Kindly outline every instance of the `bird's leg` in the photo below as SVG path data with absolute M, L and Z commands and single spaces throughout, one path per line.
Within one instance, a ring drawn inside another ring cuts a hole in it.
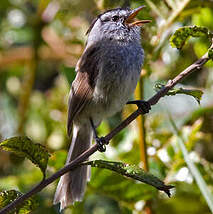
M 98 151 L 103 152 L 107 151 L 106 150 L 106 146 L 107 142 L 105 141 L 104 137 L 98 137 L 96 129 L 92 119 L 90 118 L 91 127 L 92 127 L 94 133 L 94 137 L 96 142 L 98 145 Z
M 126 103 L 129 104 L 136 104 L 138 108 L 141 108 L 143 112 L 143 114 L 144 114 L 148 113 L 151 108 L 151 104 L 150 106 L 149 102 L 142 100 L 133 100 L 135 101 L 130 101 Z

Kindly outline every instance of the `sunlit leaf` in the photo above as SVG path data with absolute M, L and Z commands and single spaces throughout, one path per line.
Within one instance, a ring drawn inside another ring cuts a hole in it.
M 127 163 L 109 161 L 101 160 L 93 160 L 95 161 L 90 161 L 83 164 L 90 165 L 93 167 L 103 168 L 111 170 L 120 174 L 145 183 L 153 186 L 159 190 L 160 190 L 164 191 L 170 198 L 171 192 L 170 194 L 170 189 L 174 187 L 170 185 L 168 185 L 168 186 L 164 184 L 165 183 L 153 175 L 144 171 L 144 170 L 135 165 L 125 164 Z
M 210 48 L 208 51 L 208 56 L 212 61 L 213 59 L 213 48 Z
M 199 104 L 200 104 L 200 103 L 203 93 L 201 90 L 197 89 L 191 89 L 177 88 L 173 88 L 168 91 L 166 95 L 169 96 L 173 96 L 177 94 L 183 94 L 188 95 L 194 97 Z M 154 87 L 156 91 L 158 91 L 164 87 L 166 85 L 164 85 L 160 83 L 156 83 Z
M 132 203 L 136 202 L 140 200 L 148 200 L 153 198 L 157 196 L 157 190 L 151 186 L 137 181 L 132 179 L 127 179 L 123 176 L 119 174 L 109 170 L 104 170 L 100 168 L 93 168 L 91 182 L 88 183 L 88 187 L 89 191 L 91 191 L 96 194 L 98 193 L 114 199 L 118 201 L 128 203 Z
M 6 206 L 22 195 L 22 193 L 18 191 L 14 190 L 10 190 L 6 191 L 0 192 L 0 209 L 4 208 Z M 30 213 L 38 207 L 38 204 L 36 200 L 32 198 L 28 198 L 30 199 L 25 200 L 22 204 L 17 207 L 16 206 L 15 213 L 20 214 L 26 214 Z
M 170 39 L 170 43 L 172 47 L 177 47 L 175 48 L 181 49 L 189 38 L 192 37 L 204 37 L 211 38 L 212 36 L 213 35 L 209 32 L 208 28 L 204 27 L 194 26 L 184 26 L 186 27 L 182 27 L 177 30 L 176 31 L 171 37 Z
M 52 155 L 51 156 L 49 159 L 48 164 L 48 166 L 50 166 L 56 169 L 57 170 L 58 170 L 64 166 L 66 160 L 67 154 L 68 153 L 64 150 L 60 151 L 57 151 Z
M 33 143 L 28 137 L 24 136 L 21 136 L 17 137 L 13 137 L 3 141 L 0 144 L 0 146 L 3 150 L 12 152 L 16 153 L 16 154 L 27 158 L 33 162 L 34 164 L 40 168 L 42 172 L 44 177 L 45 177 L 45 173 L 48 161 L 49 155 L 49 154 L 46 148 L 42 145 L 37 143 Z

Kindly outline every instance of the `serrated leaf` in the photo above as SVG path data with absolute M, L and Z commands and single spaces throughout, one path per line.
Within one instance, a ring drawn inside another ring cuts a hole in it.
M 140 200 L 149 200 L 153 198 L 157 197 L 157 190 L 151 186 L 137 181 L 132 179 L 127 179 L 123 176 L 119 174 L 109 170 L 104 170 L 100 168 L 93 168 L 92 173 L 91 182 L 88 183 L 88 190 L 91 191 L 96 194 L 98 193 L 114 199 L 120 202 L 124 202 L 125 204 L 130 203 L 130 204 L 135 203 Z
M 192 37 L 201 37 L 206 36 L 204 37 L 211 38 L 212 36 L 213 35 L 209 32 L 208 28 L 204 27 L 196 26 L 184 26 L 186 27 L 182 27 L 177 30 L 176 31 L 171 37 L 170 39 L 170 43 L 172 47 L 177 47 L 175 48 L 181 49 L 189 38 Z
M 83 163 L 84 164 L 93 166 L 91 167 L 96 167 L 101 168 L 108 169 L 118 173 L 124 176 L 130 177 L 131 178 L 153 186 L 159 190 L 160 190 L 164 191 L 170 198 L 171 192 L 170 194 L 170 189 L 174 187 L 169 185 L 168 186 L 164 184 L 165 183 L 153 175 L 144 171 L 144 170 L 135 165 L 125 164 L 127 163 L 109 161 L 101 160 L 93 160 L 95 161 L 91 161 Z
M 14 190 L 10 190 L 6 191 L 0 192 L 0 209 L 4 208 L 6 206 L 22 195 L 22 193 L 18 191 Z M 38 204 L 36 200 L 32 198 L 30 198 L 26 200 L 19 206 L 17 208 L 16 206 L 15 213 L 20 214 L 26 214 L 30 213 L 38 207 Z
M 46 148 L 42 145 L 37 143 L 33 143 L 28 137 L 24 136 L 20 136 L 18 137 L 13 137 L 3 141 L 0 144 L 0 146 L 3 150 L 13 152 L 17 154 L 18 155 L 28 158 L 33 163 L 40 168 L 42 172 L 44 177 L 45 177 L 45 173 L 47 166 L 49 156 L 50 156 Z
M 181 88 L 174 88 L 169 90 L 166 95 L 169 96 L 173 96 L 177 94 L 183 94 L 191 96 L 195 98 L 199 105 L 203 94 L 203 92 L 201 90 L 197 89 L 186 89 L 179 87 Z M 166 86 L 160 83 L 156 83 L 154 87 L 155 91 L 157 92 L 162 89 L 162 88 Z
M 209 48 L 208 52 L 208 56 L 212 61 L 213 59 L 213 48 Z

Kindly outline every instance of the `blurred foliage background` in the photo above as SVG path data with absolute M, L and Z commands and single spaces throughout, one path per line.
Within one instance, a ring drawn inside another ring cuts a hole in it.
M 83 50 L 86 39 L 85 33 L 90 23 L 95 16 L 104 10 L 120 6 L 135 8 L 143 4 L 147 7 L 138 15 L 138 19 L 151 19 L 152 23 L 145 26 L 142 30 L 142 42 L 146 55 L 146 60 L 142 72 L 140 83 L 135 94 L 136 98 L 147 99 L 154 94 L 153 86 L 156 81 L 164 82 L 174 77 L 206 52 L 210 44 L 206 39 L 190 39 L 181 51 L 173 48 L 169 45 L 169 37 L 179 27 L 189 25 L 207 26 L 213 32 L 213 0 L 165 0 L 161 1 L 153 0 L 73 0 L 1 0 L 0 7 L 0 140 L 19 135 L 26 135 L 36 142 L 45 145 L 52 155 L 49 162 L 48 174 L 51 174 L 63 166 L 69 145 L 69 140 L 66 134 L 67 102 L 70 85 L 75 75 L 74 67 Z M 95 153 L 90 159 L 98 158 L 125 162 L 139 165 L 165 181 L 176 185 L 171 198 L 149 186 L 122 177 L 110 171 L 97 169 L 92 170 L 92 178 L 83 201 L 65 210 L 65 214 L 72 213 L 105 214 L 130 213 L 161 214 L 165 213 L 180 214 L 210 214 L 210 210 L 184 159 L 167 114 L 171 114 L 180 131 L 192 162 L 196 165 L 209 189 L 213 192 L 213 66 L 213 62 L 208 62 L 201 71 L 192 74 L 182 82 L 182 86 L 189 88 L 200 88 L 204 93 L 200 106 L 192 97 L 184 95 L 178 95 L 161 99 L 159 103 L 153 107 L 149 114 L 135 121 L 112 140 L 105 153 Z M 15 189 L 25 193 L 43 177 L 40 171 L 27 160 L 7 152 L 0 151 L 0 190 Z M 51 205 L 57 182 L 54 182 L 36 196 L 40 207 L 32 213 L 43 213 L 50 214 L 59 213 L 59 207 Z M 135 106 L 127 105 L 122 112 L 104 121 L 98 129 L 100 136 L 106 134 L 124 118 L 135 110 Z

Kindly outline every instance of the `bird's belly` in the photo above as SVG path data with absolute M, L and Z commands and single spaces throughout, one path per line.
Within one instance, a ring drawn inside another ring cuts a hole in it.
M 104 119 L 102 118 L 108 117 L 113 115 L 117 112 L 121 111 L 123 107 L 127 102 L 134 91 L 138 80 L 139 79 L 140 71 L 136 70 L 133 71 L 129 71 L 123 75 L 114 75 L 116 76 L 111 75 L 109 79 L 109 81 L 105 77 L 103 82 L 101 80 L 98 82 L 93 95 L 93 100 L 90 107 L 97 110 L 92 112 L 93 116 L 91 117 L 98 121 Z
M 104 118 L 109 117 L 122 110 L 123 106 L 126 104 L 130 97 L 133 93 L 137 84 L 140 75 L 141 67 L 143 60 L 143 51 L 139 45 L 133 46 L 129 44 L 128 46 L 124 45 L 121 45 L 115 49 L 115 47 L 111 46 L 105 49 L 105 51 L 101 52 L 100 56 L 102 60 L 99 66 L 99 70 L 92 98 L 82 111 L 78 116 L 80 120 L 85 120 L 85 118 L 92 118 L 96 126 L 101 122 Z

